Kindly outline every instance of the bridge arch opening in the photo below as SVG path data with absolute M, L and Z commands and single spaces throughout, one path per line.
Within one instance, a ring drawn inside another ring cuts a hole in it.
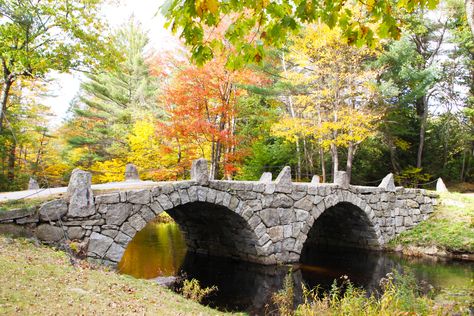
M 309 231 L 300 256 L 300 262 L 311 262 L 321 251 L 330 252 L 352 249 L 360 249 L 373 250 L 379 248 L 378 236 L 374 227 L 364 211 L 356 205 L 346 202 L 340 202 L 324 211 L 315 221 L 313 225 Z
M 236 258 L 241 259 L 248 260 L 248 257 L 256 255 L 256 251 L 257 237 L 246 221 L 238 214 L 226 207 L 208 202 L 193 202 L 181 205 L 166 211 L 178 224 L 184 235 L 188 251 L 215 256 Z
M 119 266 L 119 270 L 134 273 L 138 265 L 146 265 L 151 269 L 157 269 L 146 262 L 143 257 L 148 257 L 150 261 L 154 260 L 164 266 L 169 266 L 170 271 L 160 271 L 166 273 L 178 269 L 183 262 L 186 252 L 191 252 L 218 257 L 225 257 L 249 261 L 256 253 L 257 236 L 250 228 L 247 222 L 238 214 L 226 207 L 212 203 L 204 202 L 191 202 L 179 205 L 166 211 L 174 221 L 171 226 L 158 224 L 159 228 L 153 219 L 143 228 L 135 234 L 133 238 L 128 244 Z M 136 275 L 145 275 L 156 276 L 156 271 L 144 274 L 139 270 Z M 176 261 L 171 264 L 160 262 L 166 258 Z M 163 247 L 169 247 L 163 253 Z M 158 258 L 160 252 L 163 258 Z

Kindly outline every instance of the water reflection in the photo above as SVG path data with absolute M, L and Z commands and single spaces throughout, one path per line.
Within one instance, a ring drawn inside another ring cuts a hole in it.
M 120 272 L 126 274 L 131 275 L 137 278 L 150 279 L 159 276 L 168 276 L 177 275 L 184 261 L 186 253 L 186 243 L 177 223 L 157 223 L 151 222 L 138 232 L 128 246 L 121 261 L 118 266 Z
M 187 278 L 197 278 L 203 286 L 217 285 L 219 291 L 202 303 L 224 310 L 246 312 L 251 315 L 271 314 L 274 309 L 270 304 L 272 294 L 282 288 L 284 278 L 290 268 L 293 269 L 294 284 L 304 283 L 310 287 L 318 286 L 323 289 L 329 289 L 334 280 L 346 274 L 356 286 L 362 286 L 369 291 L 378 291 L 379 280 L 394 269 L 403 270 L 408 268 L 414 272 L 418 280 L 424 280 L 438 288 L 456 287 L 461 288 L 468 288 L 474 276 L 472 263 L 462 262 L 436 262 L 417 259 L 409 259 L 392 254 L 338 249 L 340 250 L 331 252 L 314 249 L 301 259 L 304 263 L 291 266 L 266 266 L 190 253 L 186 253 L 185 240 L 176 223 L 162 224 L 150 223 L 131 241 L 119 266 L 121 272 L 140 278 L 150 279 L 159 276 L 179 275 L 184 272 Z M 301 294 L 299 286 L 294 289 Z

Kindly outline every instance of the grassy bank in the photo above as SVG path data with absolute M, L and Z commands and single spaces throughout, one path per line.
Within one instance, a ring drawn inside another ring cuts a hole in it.
M 472 258 L 470 255 L 474 254 L 474 195 L 455 193 L 446 193 L 441 196 L 441 201 L 430 218 L 412 229 L 401 234 L 389 243 L 389 248 L 394 249 L 401 249 L 407 254 L 416 254 L 417 251 L 424 253 L 435 255 L 465 254 Z
M 13 315 L 75 315 L 79 314 L 88 315 L 96 314 L 117 315 L 147 314 L 152 315 L 222 315 L 224 314 L 186 299 L 170 291 L 162 288 L 150 281 L 136 279 L 103 269 L 94 269 L 84 262 L 79 264 L 76 268 L 72 267 L 65 253 L 43 246 L 38 246 L 27 240 L 8 238 L 0 235 L 0 314 Z

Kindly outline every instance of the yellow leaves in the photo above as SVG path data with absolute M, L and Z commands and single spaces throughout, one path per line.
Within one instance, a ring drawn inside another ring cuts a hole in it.
M 195 6 L 197 14 L 201 17 L 202 17 L 203 13 L 209 12 L 213 14 L 216 14 L 218 10 L 218 6 L 219 6 L 218 0 L 196 0 L 195 2 Z
M 283 138 L 289 141 L 295 141 L 302 136 L 306 136 L 310 135 L 314 133 L 314 128 L 313 123 L 311 120 L 300 118 L 292 118 L 287 116 L 284 117 L 277 123 L 272 126 L 271 131 L 272 135 Z

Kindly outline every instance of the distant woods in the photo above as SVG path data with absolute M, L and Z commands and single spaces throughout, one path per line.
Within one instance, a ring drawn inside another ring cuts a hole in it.
M 131 162 L 138 166 L 143 180 L 176 180 L 188 178 L 192 160 L 202 156 L 209 160 L 212 177 L 216 179 L 258 179 L 263 171 L 278 173 L 284 165 L 290 165 L 296 181 L 310 180 L 313 174 L 321 174 L 321 180 L 330 182 L 336 170 L 347 170 L 353 184 L 374 185 L 389 172 L 393 172 L 399 185 L 419 186 L 440 176 L 450 183 L 474 182 L 474 42 L 462 0 L 443 2 L 433 14 L 422 8 L 405 15 L 399 39 L 377 40 L 370 47 L 352 44 L 340 28 L 319 24 L 306 25 L 285 40 L 279 49 L 268 48 L 264 59 L 241 67 L 229 67 L 229 56 L 237 48 L 230 42 L 213 52 L 213 59 L 201 66 L 194 66 L 185 47 L 170 51 L 151 48 L 147 35 L 138 22 L 131 20 L 114 33 L 96 19 L 97 7 L 84 9 L 80 1 L 46 2 L 34 10 L 14 1 L 0 0 L 0 16 L 7 21 L 0 29 L 0 37 L 4 45 L 0 48 L 2 105 L 0 131 L 0 191 L 25 189 L 30 176 L 36 178 L 43 187 L 65 185 L 72 169 L 78 167 L 92 172 L 94 182 L 122 181 L 126 164 Z M 51 71 L 78 71 L 87 71 L 79 92 L 70 105 L 68 115 L 60 126 L 53 128 L 48 124 L 51 104 L 45 104 L 40 97 L 49 91 L 45 76 Z M 221 39 L 225 32 L 225 27 L 205 31 L 210 41 Z M 52 28 L 48 29 L 47 21 L 57 21 Z

